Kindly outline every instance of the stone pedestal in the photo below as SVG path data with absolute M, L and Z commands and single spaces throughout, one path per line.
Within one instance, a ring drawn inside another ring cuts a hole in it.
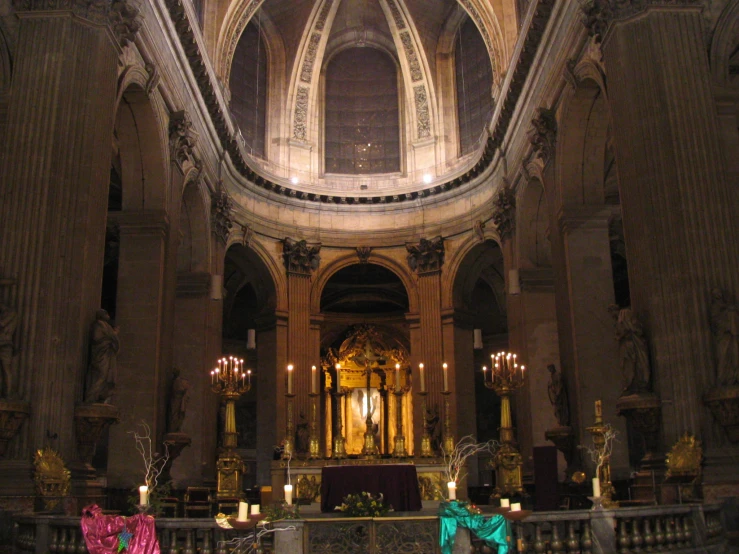
M 645 438 L 646 453 L 641 461 L 641 469 L 655 469 L 664 467 L 664 459 L 660 439 L 661 417 L 661 403 L 659 398 L 650 392 L 619 397 L 616 405 L 617 413 L 628 420 L 631 428 L 637 431 Z
M 107 404 L 82 404 L 75 407 L 75 431 L 78 454 L 78 460 L 70 465 L 72 496 L 77 499 L 77 504 L 81 507 L 93 502 L 103 505 L 105 497 L 102 484 L 92 463 L 97 444 L 107 429 L 113 424 L 119 422 L 119 411 L 117 407 Z
M 567 463 L 566 475 L 568 479 L 577 468 L 575 466 L 576 456 L 574 430 L 569 426 L 559 426 L 545 431 L 545 436 L 546 440 L 551 441 L 564 456 Z
M 0 457 L 4 457 L 7 449 L 8 444 L 17 434 L 24 421 L 27 419 L 30 412 L 30 404 L 26 402 L 9 400 L 0 400 Z
M 729 439 L 733 443 L 739 443 L 739 386 L 732 387 L 721 387 L 710 390 L 703 398 L 703 402 L 710 410 L 718 424 L 724 429 Z
M 185 433 L 167 433 L 163 438 L 164 445 L 167 445 L 169 457 L 163 468 L 161 476 L 161 481 L 166 482 L 171 480 L 170 472 L 173 464 L 185 448 L 190 446 L 193 443 L 191 437 Z

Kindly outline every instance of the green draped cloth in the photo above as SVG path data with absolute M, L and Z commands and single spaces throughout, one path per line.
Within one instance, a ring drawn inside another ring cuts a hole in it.
M 508 554 L 510 530 L 507 520 L 503 516 L 495 515 L 490 517 L 470 512 L 467 507 L 467 502 L 450 501 L 452 502 L 441 502 L 439 507 L 440 527 L 440 543 L 442 554 L 451 554 L 458 525 L 467 528 L 479 538 L 485 541 L 488 546 L 492 548 L 498 547 L 498 554 Z

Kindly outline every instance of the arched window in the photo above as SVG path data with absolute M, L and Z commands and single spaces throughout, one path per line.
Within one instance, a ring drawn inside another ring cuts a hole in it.
M 325 173 L 360 174 L 399 172 L 400 166 L 399 120 L 397 70 L 395 63 L 387 54 L 372 48 L 351 48 L 341 52 L 331 59 L 326 70 L 325 105 Z
M 482 132 L 492 115 L 493 105 L 491 93 L 492 89 L 492 70 L 490 60 L 483 40 L 474 22 L 468 18 L 460 29 L 456 43 L 455 56 L 456 85 L 460 143 L 460 154 L 464 155 L 473 151 L 477 146 Z
M 266 106 L 267 94 L 267 55 L 264 41 L 256 24 L 252 20 L 247 26 L 240 38 L 233 57 L 230 82 L 231 96 L 231 110 L 245 140 L 248 149 L 253 156 L 265 157 Z

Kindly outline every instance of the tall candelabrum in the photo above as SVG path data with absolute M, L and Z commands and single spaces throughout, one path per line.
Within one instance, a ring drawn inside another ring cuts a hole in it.
M 340 365 L 336 363 L 336 388 L 334 393 L 336 409 L 336 430 L 333 441 L 332 457 L 336 459 L 342 459 L 347 457 L 345 446 L 345 439 L 343 435 L 342 406 L 344 397 L 347 393 L 349 389 L 341 387 Z
M 431 437 L 429 431 L 429 426 L 427 420 L 427 398 L 428 393 L 425 384 L 424 363 L 419 363 L 420 388 L 419 395 L 421 398 L 421 409 L 423 425 L 423 431 L 421 439 L 421 451 L 420 456 L 426 458 L 435 456 L 434 455 L 431 443 Z
M 449 398 L 451 393 L 448 386 L 448 365 L 444 362 L 442 366 L 443 372 L 443 387 L 442 394 L 444 397 L 444 426 L 443 447 L 445 452 L 450 453 L 455 449 L 455 442 L 453 434 L 451 430 L 451 415 Z
M 216 368 L 211 371 L 211 385 L 212 391 L 220 395 L 225 405 L 225 418 L 222 442 L 223 447 L 218 457 L 217 464 L 217 498 L 226 498 L 240 496 L 242 489 L 242 482 L 245 466 L 243 461 L 236 451 L 237 443 L 235 404 L 239 397 L 251 389 L 251 370 L 244 371 L 244 360 L 230 356 L 219 359 Z
M 400 458 L 408 457 L 408 453 L 406 447 L 405 437 L 403 433 L 403 408 L 402 404 L 404 395 L 411 389 L 409 384 L 402 385 L 400 381 L 400 364 L 396 364 L 395 371 L 395 384 L 393 392 L 396 398 L 396 427 L 395 444 L 393 452 L 393 457 Z
M 312 366 L 311 379 L 311 393 L 309 394 L 311 401 L 311 416 L 310 425 L 309 448 L 309 459 L 316 459 L 321 457 L 320 448 L 320 443 L 318 433 L 318 375 L 316 366 Z
M 493 390 L 501 399 L 501 408 L 500 447 L 496 452 L 492 462 L 496 472 L 496 488 L 493 493 L 493 497 L 510 496 L 523 493 L 522 476 L 522 458 L 516 447 L 510 404 L 510 397 L 524 385 L 524 366 L 518 364 L 516 354 L 503 352 L 491 355 L 492 366 L 489 380 L 487 368 L 483 366 L 483 380 L 486 387 Z
M 295 434 L 293 410 L 293 400 L 295 396 L 293 392 L 293 365 L 287 365 L 287 383 L 286 404 L 287 412 L 286 431 L 286 435 L 283 442 L 283 446 L 282 459 L 291 459 L 295 452 L 294 438 Z

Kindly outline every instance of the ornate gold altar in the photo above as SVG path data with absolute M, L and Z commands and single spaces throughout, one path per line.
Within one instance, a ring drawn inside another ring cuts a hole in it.
M 370 460 L 384 454 L 391 454 L 397 457 L 404 457 L 413 455 L 413 427 L 412 423 L 413 403 L 411 392 L 411 371 L 406 350 L 399 346 L 393 347 L 373 326 L 363 325 L 357 327 L 342 343 L 338 349 L 331 349 L 323 359 L 321 363 L 325 378 L 326 413 L 334 416 L 325 418 L 326 423 L 324 433 L 327 449 L 327 457 L 341 458 L 347 455 L 358 455 Z

